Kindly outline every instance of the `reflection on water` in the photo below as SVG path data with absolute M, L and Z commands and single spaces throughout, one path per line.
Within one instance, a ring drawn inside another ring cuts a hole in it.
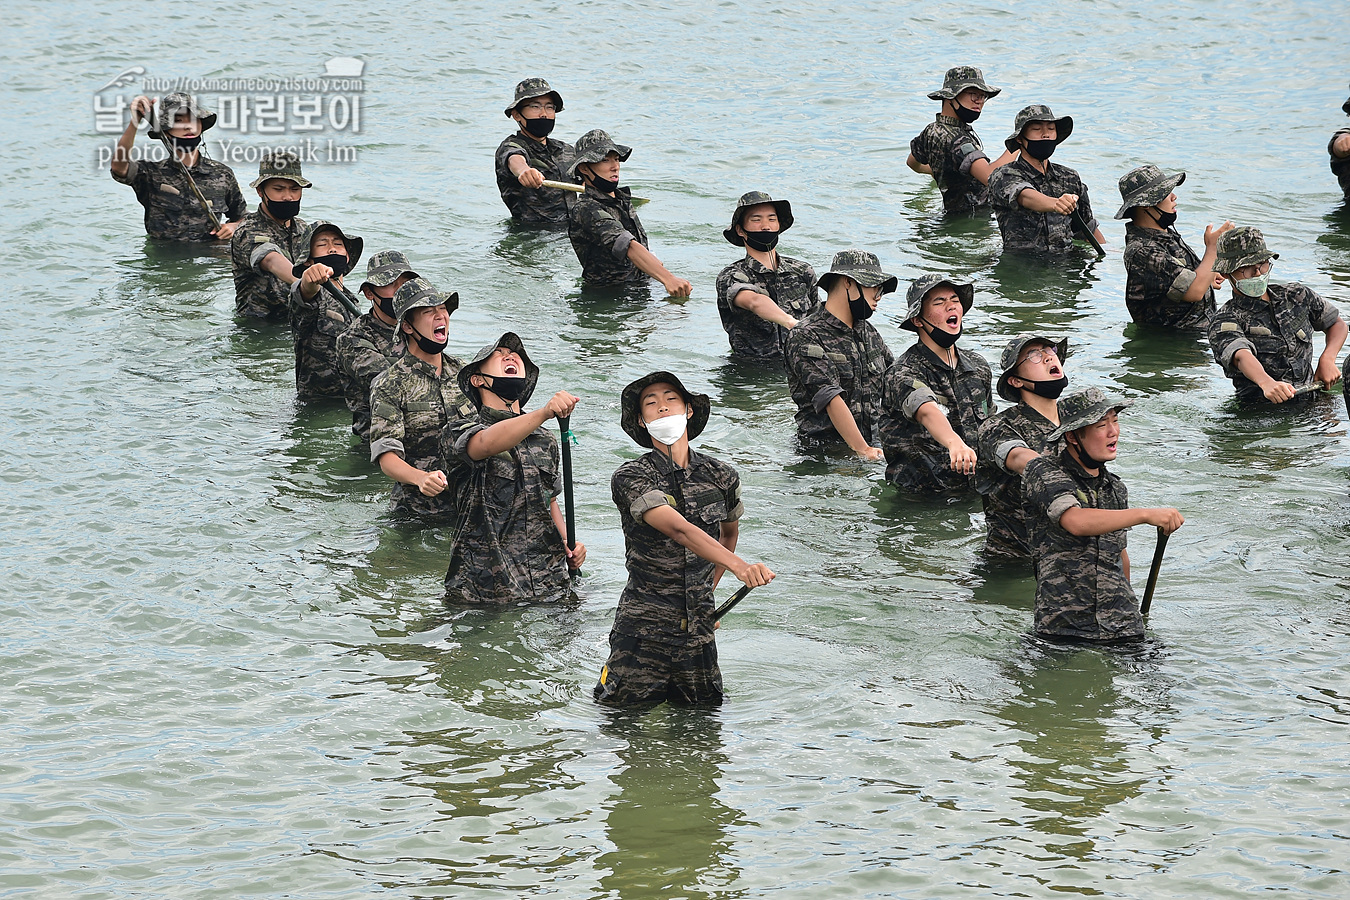
M 1338 399 L 1335 393 L 1315 392 L 1280 405 L 1242 406 L 1232 397 L 1224 403 L 1219 414 L 1205 420 L 1200 428 L 1208 440 L 1208 452 L 1213 460 L 1242 470 L 1261 482 L 1272 482 L 1277 472 L 1316 465 L 1338 454 L 1345 435 L 1345 423 L 1341 420 Z
M 1105 359 L 1119 361 L 1110 369 L 1113 380 L 1133 393 L 1149 395 L 1202 388 L 1212 375 L 1212 359 L 1207 338 L 1202 331 L 1190 331 L 1129 323 L 1124 329 L 1124 340 L 1119 350 L 1107 355 Z
M 732 832 L 746 823 L 740 813 L 720 800 L 718 783 L 728 762 L 723 746 L 719 713 L 664 704 L 642 715 L 607 711 L 608 720 L 601 726 L 603 733 L 622 742 L 616 752 L 621 766 L 609 777 L 620 792 L 607 802 L 606 834 L 614 849 L 596 860 L 604 871 L 600 884 L 613 897 L 738 897 L 740 892 L 727 890 L 740 875 L 733 858 Z
M 1089 306 L 1078 298 L 1097 282 L 1096 258 L 1075 253 L 1049 260 L 1005 252 L 991 269 L 990 276 L 1001 299 L 986 310 L 1000 330 L 1009 334 L 1044 329 L 1054 329 L 1062 333 L 1073 334 L 1072 325 L 1090 314 Z
M 1006 760 L 1021 791 L 1014 796 L 1026 811 L 1017 821 L 1041 836 L 1039 840 L 1046 853 L 1087 863 L 1103 850 L 1093 837 L 1095 820 L 1111 807 L 1137 797 L 1158 775 L 1136 771 L 1131 762 L 1133 746 L 1161 741 L 1166 733 L 1155 714 L 1166 705 L 1166 691 L 1157 687 L 1159 647 L 1148 645 L 1124 652 L 1097 648 L 1059 647 L 1028 638 L 1022 655 L 1008 660 L 1003 672 L 1020 693 L 994 712 L 996 716 L 1025 735 L 1015 742 L 1021 752 Z M 1125 697 L 1117 682 L 1134 680 L 1146 692 L 1145 697 Z

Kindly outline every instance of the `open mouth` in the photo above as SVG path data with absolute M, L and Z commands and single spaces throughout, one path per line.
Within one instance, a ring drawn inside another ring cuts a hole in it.
M 1062 369 L 1057 365 L 1050 365 L 1047 370 L 1047 374 L 1056 379 L 1062 376 Z
M 954 313 L 947 317 L 946 322 L 947 327 L 954 330 L 959 327 L 959 316 Z
M 433 340 L 440 342 L 446 341 L 448 334 L 448 326 L 441 324 L 443 325 L 437 325 L 433 330 Z
M 515 360 L 508 360 L 503 363 L 503 374 L 506 376 L 516 376 L 519 374 L 520 366 Z
M 1116 441 L 1112 441 L 1107 443 L 1106 447 L 1108 454 L 1115 454 L 1117 450 L 1118 445 Z

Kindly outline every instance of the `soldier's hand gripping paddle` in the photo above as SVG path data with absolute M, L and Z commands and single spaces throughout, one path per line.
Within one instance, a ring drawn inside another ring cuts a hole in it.
M 1157 541 L 1142 603 L 1140 609 L 1141 616 L 1146 617 L 1149 612 L 1152 600 L 1157 583 L 1162 560 L 1169 535 L 1159 526 Z
M 562 182 L 550 180 L 543 180 L 542 186 L 555 189 L 565 190 L 578 193 L 582 193 L 585 189 L 584 185 L 567 182 Z M 649 202 L 647 198 L 643 198 L 631 197 L 630 200 L 634 207 L 641 206 Z
M 567 533 L 567 547 L 569 551 L 575 550 L 576 543 L 575 532 L 575 516 L 574 493 L 572 475 L 571 444 L 575 439 L 570 428 L 570 416 L 558 417 L 560 433 L 564 496 L 565 525 Z M 580 574 L 580 570 L 573 570 L 576 574 Z
M 344 294 L 336 289 L 330 282 L 325 282 L 320 285 L 330 296 L 351 312 L 357 319 L 363 314 L 359 307 L 349 298 Z M 298 263 L 293 265 L 292 273 L 294 277 L 301 278 L 307 266 Z

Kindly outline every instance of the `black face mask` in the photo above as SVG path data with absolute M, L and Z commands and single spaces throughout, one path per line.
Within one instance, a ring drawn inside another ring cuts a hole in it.
M 520 376 L 494 376 L 480 375 L 488 382 L 486 387 L 504 401 L 510 403 L 517 401 L 525 392 L 527 385 L 527 378 Z
M 970 124 L 979 119 L 982 110 L 973 110 L 965 107 L 953 100 L 953 105 L 955 109 L 956 117 L 962 122 L 966 124 Z
M 269 214 L 278 221 L 285 222 L 294 218 L 300 210 L 300 200 L 282 201 L 267 199 L 265 201 Z
M 930 322 L 925 319 L 921 319 L 929 328 L 927 334 L 931 340 L 943 350 L 950 349 L 957 341 L 960 338 L 963 331 L 963 327 L 957 333 L 953 334 L 935 326 Z
M 541 116 L 537 118 L 524 120 L 524 130 L 529 134 L 537 138 L 545 138 L 551 133 L 555 126 L 557 120 Z
M 333 254 L 331 253 L 324 256 L 311 258 L 312 263 L 325 265 L 332 269 L 336 278 L 344 275 L 348 270 L 349 260 L 347 256 L 339 254 Z
M 197 149 L 202 139 L 200 135 L 188 138 L 184 138 L 169 136 L 169 140 L 175 149 L 183 153 L 191 153 Z
M 760 252 L 767 252 L 775 248 L 778 242 L 778 232 L 760 231 L 762 232 L 746 232 L 744 239 L 746 246 Z
M 1049 159 L 1053 155 L 1058 142 L 1054 139 L 1045 139 L 1043 140 L 1027 140 L 1025 149 L 1026 153 L 1038 160 L 1044 161 Z
M 394 307 L 393 298 L 385 298 L 372 292 L 374 305 L 387 317 L 391 319 L 397 318 Z
M 446 347 L 448 342 L 437 342 L 425 337 L 418 332 L 415 327 L 410 325 L 413 329 L 413 333 L 419 347 L 424 353 L 435 356 L 441 353 Z
M 1153 215 L 1158 225 L 1163 228 L 1167 228 L 1173 225 L 1177 219 L 1177 214 L 1175 211 L 1169 212 L 1165 212 L 1158 208 L 1154 207 Z
M 589 179 L 592 186 L 597 190 L 605 194 L 613 194 L 618 188 L 618 180 L 609 180 L 598 177 L 595 173 L 591 173 Z
M 1038 381 L 1030 381 L 1032 393 L 1045 398 L 1056 399 L 1061 395 L 1068 383 L 1067 375 L 1057 379 Z
M 871 317 L 875 310 L 864 298 L 860 289 L 859 297 L 848 299 L 849 310 L 855 324 L 866 320 Z

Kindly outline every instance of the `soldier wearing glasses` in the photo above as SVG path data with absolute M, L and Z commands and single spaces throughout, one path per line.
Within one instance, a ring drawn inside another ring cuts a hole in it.
M 1235 386 L 1238 399 L 1245 404 L 1266 400 L 1277 405 L 1293 399 L 1302 389 L 1316 382 L 1327 388 L 1341 379 L 1335 358 L 1346 340 L 1347 328 L 1336 307 L 1306 287 L 1297 283 L 1273 284 L 1269 280 L 1272 263 L 1279 255 L 1268 250 L 1261 231 L 1247 225 L 1226 232 L 1219 240 L 1213 271 L 1232 283 L 1232 298 L 1211 317 L 1207 331 L 1213 354 Z M 1326 332 L 1325 347 L 1314 368 L 1312 339 L 1314 330 Z
M 495 154 L 496 177 L 501 197 L 517 223 L 540 227 L 560 227 L 566 225 L 569 191 L 541 187 L 544 180 L 573 182 L 568 170 L 573 158 L 573 145 L 551 137 L 556 114 L 564 109 L 562 97 L 543 78 L 527 78 L 516 86 L 513 104 L 503 112 L 518 125 L 518 131 L 503 140 Z
M 941 191 L 946 212 L 950 214 L 966 214 L 979 210 L 988 211 L 990 204 L 987 186 L 992 171 L 1015 158 L 1011 152 L 1005 152 L 992 164 L 971 124 L 980 117 L 984 103 L 1002 90 L 985 84 L 980 68 L 960 66 L 947 70 L 942 88 L 928 94 L 929 99 L 942 101 L 942 111 L 911 142 L 907 165 L 916 172 L 931 175 Z

